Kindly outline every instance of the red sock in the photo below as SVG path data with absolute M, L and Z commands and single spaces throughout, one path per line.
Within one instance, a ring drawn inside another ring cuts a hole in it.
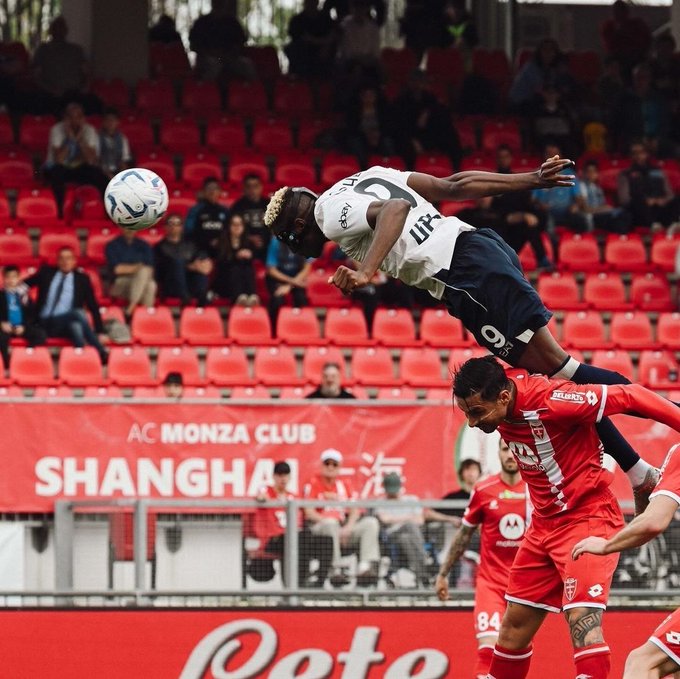
M 494 651 L 493 647 L 489 646 L 482 646 L 478 648 L 477 657 L 477 661 L 475 666 L 474 675 L 476 679 L 485 679 L 489 671 Z
M 531 657 L 533 651 L 531 646 L 523 649 L 517 650 L 506 649 L 496 644 L 493 655 L 489 671 L 489 679 L 525 679 L 528 673 L 530 665 Z
M 609 676 L 611 656 L 609 646 L 605 643 L 598 643 L 583 647 L 575 650 L 574 657 L 577 679 L 580 677 L 591 679 L 605 679 Z

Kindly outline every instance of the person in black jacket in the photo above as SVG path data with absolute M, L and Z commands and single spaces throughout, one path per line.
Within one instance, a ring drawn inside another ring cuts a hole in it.
M 44 344 L 46 337 L 44 330 L 37 324 L 36 319 L 35 306 L 28 295 L 28 288 L 20 282 L 19 269 L 14 265 L 6 265 L 3 270 L 3 289 L 0 293 L 0 353 L 5 367 L 9 366 L 9 343 L 12 337 L 25 339 L 29 347 Z
M 37 309 L 40 324 L 45 331 L 48 337 L 64 337 L 71 340 L 76 347 L 93 346 L 99 354 L 104 365 L 108 359 L 108 353 L 101 343 L 104 338 L 103 325 L 98 306 L 90 280 L 87 274 L 76 270 L 77 262 L 74 251 L 68 247 L 59 249 L 56 266 L 43 266 L 32 276 L 23 281 L 29 287 L 36 286 L 38 290 Z M 90 312 L 94 325 L 94 331 L 90 326 L 84 309 Z
M 198 248 L 213 258 L 218 254 L 218 250 L 220 238 L 227 229 L 231 212 L 226 206 L 219 202 L 221 195 L 221 187 L 218 179 L 214 177 L 207 177 L 203 183 L 200 200 L 190 210 L 185 220 L 185 231 L 188 237 L 192 239 Z

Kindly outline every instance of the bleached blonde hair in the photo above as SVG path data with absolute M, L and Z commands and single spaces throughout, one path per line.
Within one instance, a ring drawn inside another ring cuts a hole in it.
M 279 217 L 282 211 L 289 189 L 287 186 L 279 189 L 273 194 L 267 206 L 264 217 L 265 226 L 271 228 Z

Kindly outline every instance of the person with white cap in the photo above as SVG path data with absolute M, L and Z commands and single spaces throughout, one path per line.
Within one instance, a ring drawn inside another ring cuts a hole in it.
M 379 547 L 379 523 L 376 517 L 363 516 L 358 508 L 332 507 L 305 508 L 305 515 L 312 534 L 332 536 L 333 542 L 333 564 L 335 571 L 331 576 L 330 580 L 333 585 L 339 586 L 348 582 L 340 567 L 341 547 L 359 548 L 359 564 L 357 570 L 357 586 L 377 585 L 380 554 Z M 320 472 L 304 486 L 304 498 L 309 499 L 354 501 L 358 496 L 351 488 L 348 482 L 340 478 L 340 470 L 343 460 L 342 452 L 330 447 L 322 452 L 320 458 Z

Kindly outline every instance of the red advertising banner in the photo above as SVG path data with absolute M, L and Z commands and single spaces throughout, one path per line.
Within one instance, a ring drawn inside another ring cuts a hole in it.
M 479 459 L 487 472 L 497 469 L 497 439 L 468 428 L 461 413 L 448 405 L 392 405 L 388 406 L 332 405 L 307 402 L 277 405 L 12 403 L 3 404 L 3 445 L 0 454 L 0 512 L 51 512 L 56 499 L 171 498 L 194 499 L 240 498 L 253 496 L 264 483 L 269 483 L 274 462 L 286 458 L 292 466 L 293 491 L 315 472 L 321 451 L 335 447 L 344 454 L 343 474 L 362 498 L 370 498 L 380 493 L 383 475 L 395 470 L 404 477 L 406 490 L 423 498 L 437 498 L 458 487 L 455 470 L 460 459 L 468 457 Z M 662 425 L 636 418 L 618 417 L 624 436 L 652 462 L 660 463 L 670 445 L 678 441 L 678 435 Z M 617 493 L 627 498 L 628 484 L 622 475 L 615 481 Z
M 52 679 L 292 679 L 472 679 L 476 650 L 471 611 L 431 610 L 360 610 L 320 611 L 64 611 L 0 611 L 2 673 L 5 677 Z M 529 678 L 574 679 L 574 668 L 567 626 L 562 616 L 550 614 L 537 636 Z M 645 642 L 658 623 L 665 617 L 665 612 L 606 612 L 604 626 L 606 638 L 612 651 L 611 677 L 621 677 L 627 652 Z

